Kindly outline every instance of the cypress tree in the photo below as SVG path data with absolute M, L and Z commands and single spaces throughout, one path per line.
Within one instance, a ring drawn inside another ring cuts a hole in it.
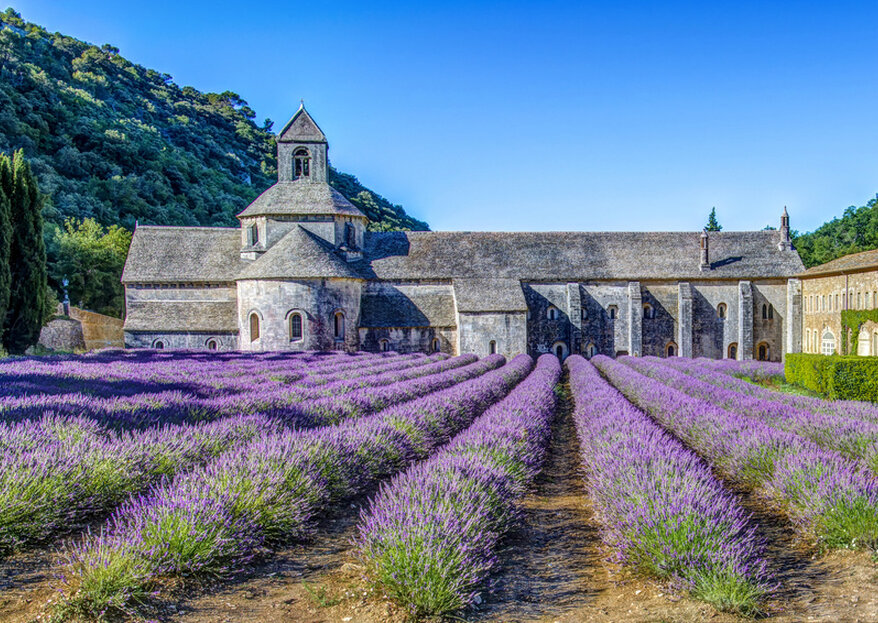
M 722 230 L 722 227 L 717 220 L 715 206 L 711 211 L 709 215 L 708 222 L 704 229 L 707 231 L 713 231 L 718 232 Z
M 2 323 L 5 318 L 9 303 L 11 286 L 10 257 L 10 250 L 12 234 L 12 230 L 9 199 L 3 190 L 5 188 L 3 179 L 7 177 L 11 178 L 12 174 L 11 163 L 7 155 L 0 154 L 0 334 L 2 334 Z
M 45 313 L 47 280 L 46 253 L 43 237 L 43 223 L 41 211 L 41 200 L 35 179 L 21 150 L 12 155 L 12 175 L 3 179 L 5 193 L 10 201 L 10 212 L 12 224 L 12 241 L 10 254 L 11 292 L 3 329 L 3 343 L 8 352 L 19 355 L 38 341 Z

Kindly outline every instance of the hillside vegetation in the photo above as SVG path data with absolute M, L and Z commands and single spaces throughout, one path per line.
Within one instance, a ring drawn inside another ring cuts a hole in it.
M 10 8 L 0 15 L 0 151 L 22 149 L 30 161 L 45 199 L 44 216 L 49 224 L 61 225 L 66 218 L 93 218 L 103 226 L 119 225 L 130 230 L 138 220 L 142 224 L 235 226 L 235 215 L 276 180 L 276 153 L 271 120 L 256 124 L 254 111 L 235 92 L 207 93 L 175 84 L 170 76 L 127 61 L 111 44 L 98 47 L 25 21 Z M 427 224 L 410 217 L 402 209 L 360 184 L 354 176 L 333 171 L 330 182 L 371 218 L 373 229 L 427 229 Z
M 794 239 L 795 247 L 799 252 L 806 267 L 810 267 L 827 262 L 845 255 L 878 248 L 878 195 L 862 207 L 848 207 L 840 218 L 836 218 L 817 228 L 814 232 L 796 235 Z

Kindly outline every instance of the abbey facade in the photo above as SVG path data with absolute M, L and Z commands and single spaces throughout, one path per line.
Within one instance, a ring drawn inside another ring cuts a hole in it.
M 302 107 L 278 135 L 278 181 L 238 215 L 240 228 L 137 227 L 123 274 L 126 298 L 125 341 L 128 347 L 183 348 L 218 350 L 382 350 L 490 354 L 619 354 L 780 360 L 783 353 L 801 350 L 802 326 L 801 259 L 792 247 L 786 210 L 777 230 L 745 232 L 369 232 L 366 217 L 327 183 L 328 161 L 326 136 Z

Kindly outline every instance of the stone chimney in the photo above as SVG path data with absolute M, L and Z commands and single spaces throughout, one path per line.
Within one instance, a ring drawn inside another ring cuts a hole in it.
M 790 232 L 789 217 L 786 206 L 784 206 L 784 210 L 781 217 L 780 234 L 780 239 L 778 243 L 778 250 L 791 250 L 792 247 L 791 242 Z
M 707 271 L 711 269 L 709 258 L 709 237 L 706 229 L 704 229 L 701 234 L 700 239 L 700 271 Z

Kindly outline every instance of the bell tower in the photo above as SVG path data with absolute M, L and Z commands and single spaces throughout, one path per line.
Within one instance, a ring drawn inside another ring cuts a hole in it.
M 278 160 L 278 182 L 328 183 L 328 143 L 324 134 L 305 108 L 303 101 L 298 110 L 280 132 L 277 138 Z

